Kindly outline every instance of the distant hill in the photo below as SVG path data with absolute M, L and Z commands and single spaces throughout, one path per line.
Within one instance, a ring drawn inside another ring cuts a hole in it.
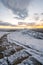
M 43 27 L 42 29 L 38 28 L 40 29 L 30 29 L 33 31 L 39 32 L 43 33 Z

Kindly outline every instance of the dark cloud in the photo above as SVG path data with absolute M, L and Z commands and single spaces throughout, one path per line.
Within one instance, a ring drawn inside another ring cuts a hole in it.
M 39 19 L 39 14 L 38 13 L 34 13 L 34 18 L 37 22 Z
M 6 22 L 0 21 L 0 26 L 3 25 L 5 26 L 8 25 L 6 26 L 11 25 L 10 23 Z
M 40 14 L 43 15 L 43 13 Z
M 28 11 L 27 7 L 28 7 L 31 0 L 1 0 L 3 4 L 12 10 L 14 14 L 19 15 L 15 18 L 21 19 L 25 19 L 28 15 Z

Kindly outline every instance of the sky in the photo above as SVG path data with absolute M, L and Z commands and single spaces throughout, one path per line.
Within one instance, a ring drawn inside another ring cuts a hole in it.
M 7 22 L 13 24 L 17 24 L 19 22 L 33 23 L 32 22 L 38 23 L 41 22 L 39 23 L 43 22 L 43 0 L 0 0 L 0 21 Z

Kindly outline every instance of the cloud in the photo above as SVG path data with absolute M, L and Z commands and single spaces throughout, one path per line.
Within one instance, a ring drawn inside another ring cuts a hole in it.
M 6 22 L 0 21 L 0 26 L 3 25 L 5 26 L 8 25 L 6 26 L 11 25 L 10 23 Z
M 31 0 L 1 0 L 4 5 L 13 11 L 13 13 L 17 15 L 17 17 L 15 18 L 21 19 L 25 19 L 28 15 L 28 7 Z
M 43 15 L 43 13 L 40 14 Z
M 34 18 L 37 22 L 39 19 L 39 14 L 38 13 L 34 13 Z

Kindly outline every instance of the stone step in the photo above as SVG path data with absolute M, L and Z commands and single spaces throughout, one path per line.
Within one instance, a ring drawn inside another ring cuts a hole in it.
M 7 57 L 8 56 L 15 54 L 14 53 L 24 49 L 22 46 L 17 45 L 15 46 L 11 47 L 13 46 L 7 46 L 7 49 L 6 46 L 0 46 L 0 57 L 1 59 L 1 54 L 3 54 L 3 55 Z M 4 53 L 2 53 L 2 52 L 3 52 Z
M 24 50 L 22 50 L 18 52 L 17 52 L 13 55 L 9 56 L 8 59 L 9 64 L 13 65 L 17 65 L 17 64 L 22 62 L 24 60 L 30 56 L 31 56 L 31 55 L 25 52 L 25 48 Z
M 21 46 L 17 45 L 13 45 L 13 46 L 6 47 L 9 48 L 3 52 L 4 56 L 8 57 L 9 56 L 14 54 L 19 51 L 25 49 Z
M 31 56 L 30 57 L 22 62 L 22 63 L 16 65 L 43 65 L 41 63 L 36 60 L 36 59 Z

